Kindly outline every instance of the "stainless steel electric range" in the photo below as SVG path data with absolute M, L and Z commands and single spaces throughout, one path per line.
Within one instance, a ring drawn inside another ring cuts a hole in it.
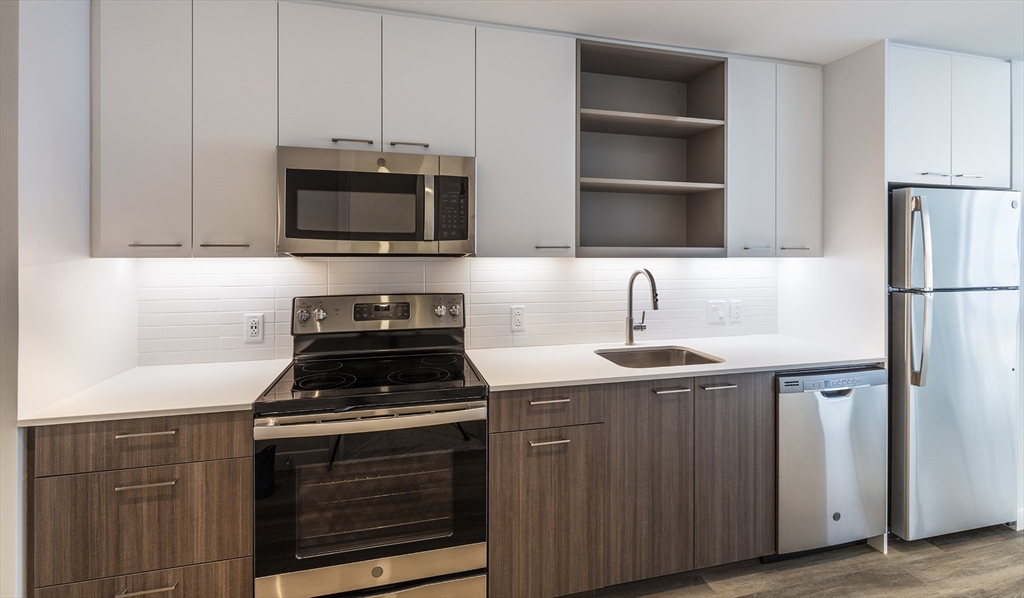
M 410 294 L 400 295 L 302 297 L 293 301 L 294 362 L 254 404 L 255 592 L 256 598 L 328 596 L 486 596 L 486 384 L 464 354 L 464 302 L 462 294 Z

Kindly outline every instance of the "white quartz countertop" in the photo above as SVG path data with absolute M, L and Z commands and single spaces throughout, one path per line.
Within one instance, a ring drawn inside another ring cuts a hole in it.
M 253 401 L 269 387 L 290 363 L 289 359 L 136 367 L 30 414 L 19 414 L 18 426 L 29 426 L 230 411 L 250 409 Z
M 474 365 L 490 386 L 490 392 L 588 384 L 660 379 L 705 375 L 759 371 L 775 371 L 860 365 L 884 362 L 884 355 L 874 355 L 836 345 L 827 345 L 781 335 L 753 335 L 732 337 L 692 338 L 664 341 L 637 342 L 635 348 L 672 346 L 688 348 L 723 359 L 722 363 L 700 365 L 642 368 L 629 368 L 617 365 L 594 353 L 597 349 L 626 349 L 625 343 L 615 343 L 507 348 L 471 350 L 467 352 Z

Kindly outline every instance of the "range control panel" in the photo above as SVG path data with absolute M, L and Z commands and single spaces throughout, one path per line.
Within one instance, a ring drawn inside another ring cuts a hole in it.
M 293 301 L 292 335 L 339 333 L 378 330 L 394 330 L 456 328 L 465 328 L 464 298 L 462 294 L 425 294 L 384 295 L 337 295 L 306 297 L 296 297 Z

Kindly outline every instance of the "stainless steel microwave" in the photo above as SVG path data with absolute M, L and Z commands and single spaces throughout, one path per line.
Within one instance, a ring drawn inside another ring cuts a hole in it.
M 278 217 L 277 252 L 296 256 L 374 254 L 407 255 L 469 255 L 475 253 L 475 158 L 278 146 Z

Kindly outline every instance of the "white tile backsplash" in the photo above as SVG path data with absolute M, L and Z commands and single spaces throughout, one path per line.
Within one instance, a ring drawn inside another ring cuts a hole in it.
M 624 339 L 627 279 L 636 268 L 645 267 L 654 274 L 659 290 L 659 311 L 650 311 L 650 295 L 645 277 L 637 278 L 634 298 L 637 321 L 646 309 L 648 331 L 636 333 L 638 340 L 772 333 L 777 331 L 777 271 L 775 259 L 643 259 L 503 258 L 309 258 L 138 260 L 138 335 L 139 365 L 291 358 L 291 299 L 298 295 L 431 292 L 462 292 L 467 296 L 467 337 L 468 348 L 479 348 L 609 342 Z M 707 324 L 706 301 L 714 299 L 743 299 L 741 323 Z M 244 313 L 265 313 L 264 343 L 244 343 Z M 527 331 L 512 333 L 509 326 L 509 307 L 514 304 L 526 306 Z

